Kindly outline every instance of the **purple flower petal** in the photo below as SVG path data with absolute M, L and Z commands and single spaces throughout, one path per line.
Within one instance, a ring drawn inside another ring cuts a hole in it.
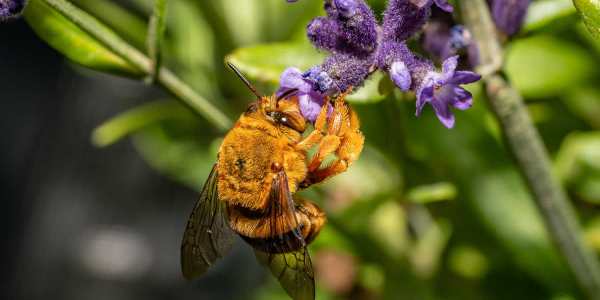
M 300 91 L 305 93 L 309 92 L 312 88 L 311 84 L 304 79 L 300 70 L 294 67 L 290 67 L 285 70 L 282 74 L 280 78 L 280 88 L 277 93 L 278 95 L 290 89 L 297 89 Z
M 442 77 L 444 82 L 448 81 L 454 76 L 455 70 L 458 64 L 458 60 L 459 56 L 458 55 L 447 58 L 443 63 L 442 68 Z
M 303 116 L 310 121 L 313 122 L 316 120 L 321 109 L 321 104 L 315 101 L 308 94 L 304 94 L 304 95 L 299 96 L 299 102 L 300 110 Z
M 475 82 L 481 79 L 481 75 L 478 74 L 470 71 L 456 71 L 453 76 L 448 82 L 448 83 L 455 84 L 467 84 Z
M 441 9 L 449 13 L 453 12 L 453 8 L 451 4 L 449 4 L 447 0 L 434 0 L 435 4 Z
M 454 88 L 455 96 L 450 103 L 452 106 L 460 110 L 464 110 L 469 109 L 472 105 L 473 103 L 472 94 L 468 91 L 464 89 L 457 86 L 457 87 Z
M 454 126 L 455 120 L 454 116 L 449 107 L 447 103 L 438 99 L 435 99 L 431 101 L 432 106 L 438 118 L 443 125 L 448 128 L 452 128 Z
M 418 116 L 420 115 L 425 104 L 431 102 L 434 96 L 434 83 L 432 78 L 430 78 L 425 80 L 421 87 L 417 92 L 416 111 L 415 115 Z
M 400 61 L 395 61 L 391 66 L 389 72 L 391 78 L 396 85 L 403 91 L 407 91 L 410 89 L 412 81 L 410 72 L 404 63 Z

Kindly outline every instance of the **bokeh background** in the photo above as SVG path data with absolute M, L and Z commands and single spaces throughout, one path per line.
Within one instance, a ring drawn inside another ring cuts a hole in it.
M 238 239 L 232 252 L 202 278 L 188 283 L 179 273 L 179 247 L 185 223 L 214 160 L 223 133 L 173 100 L 166 92 L 141 82 L 78 67 L 40 39 L 23 19 L 0 25 L 1 166 L 3 214 L 1 299 L 287 299 L 285 294 L 268 272 L 256 262 L 251 249 Z M 582 297 L 564 263 L 549 240 L 538 213 L 502 141 L 498 125 L 486 105 L 479 84 L 468 87 L 476 95 L 474 108 L 457 114 L 457 126 L 450 131 L 442 126 L 429 108 L 420 118 L 414 118 L 414 96 L 384 89 L 386 79 L 379 76 L 350 100 L 361 118 L 367 144 L 359 161 L 348 172 L 303 193 L 327 210 L 330 222 L 310 248 L 317 274 L 318 299 L 578 299 Z M 534 2 L 523 32 L 506 43 L 506 75 L 525 97 L 530 112 L 552 156 L 556 174 L 567 189 L 584 228 L 585 241 L 597 252 L 600 246 L 600 42 L 590 37 L 569 1 L 551 0 Z M 289 65 L 305 69 L 320 62 L 323 55 L 310 47 L 304 36 L 304 27 L 311 18 L 323 14 L 321 1 L 305 0 L 291 5 L 282 0 L 230 0 L 208 1 L 178 0 L 169 2 L 164 63 L 229 116 L 236 119 L 253 96 L 223 64 L 227 56 L 266 94 L 275 91 L 279 73 Z M 75 0 L 71 1 L 99 19 L 139 49 L 144 49 L 147 22 L 152 0 Z M 380 15 L 385 5 L 384 0 L 368 1 Z

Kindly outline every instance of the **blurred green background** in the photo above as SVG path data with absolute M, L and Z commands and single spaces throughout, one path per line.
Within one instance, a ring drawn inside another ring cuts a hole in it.
M 0 78 L 7 135 L 2 160 L 10 210 L 6 256 L 13 266 L 5 270 L 9 297 L 35 299 L 287 299 L 284 291 L 255 261 L 249 247 L 239 240 L 233 252 L 203 278 L 188 284 L 179 274 L 178 254 L 185 221 L 214 162 L 223 132 L 161 91 L 136 81 L 85 69 L 65 59 L 40 41 L 23 20 L 0 26 Z M 419 119 L 414 116 L 414 96 L 390 90 L 388 80 L 378 74 L 350 99 L 361 119 L 367 145 L 360 159 L 347 172 L 302 193 L 326 209 L 330 221 L 310 248 L 317 276 L 317 299 L 578 299 L 582 297 L 562 258 L 551 244 L 533 202 L 504 145 L 498 125 L 488 109 L 479 84 L 468 86 L 475 96 L 474 108 L 457 114 L 456 128 L 444 129 L 429 107 Z M 555 173 L 567 189 L 585 230 L 585 240 L 596 252 L 600 251 L 600 43 L 590 36 L 569 0 L 534 1 L 523 32 L 506 44 L 505 74 L 521 93 L 553 159 Z M 282 0 L 227 0 L 211 1 L 169 0 L 163 63 L 232 119 L 236 119 L 253 97 L 246 88 L 224 65 L 224 58 L 234 62 L 265 95 L 276 90 L 280 72 L 290 65 L 304 69 L 321 62 L 325 54 L 312 49 L 303 33 L 308 20 L 322 14 L 322 1 L 304 0 L 291 5 Z M 94 16 L 135 47 L 145 52 L 147 20 L 152 8 L 152 0 L 72 0 L 74 4 Z M 114 61 L 91 41 L 74 33 L 69 37 L 80 46 L 61 50 L 60 37 L 48 42 L 73 60 L 95 54 L 108 60 L 93 67 L 115 74 Z M 53 30 L 52 24 L 65 22 L 41 5 L 31 5 L 25 15 L 38 35 Z M 380 16 L 386 2 L 382 0 L 369 1 Z

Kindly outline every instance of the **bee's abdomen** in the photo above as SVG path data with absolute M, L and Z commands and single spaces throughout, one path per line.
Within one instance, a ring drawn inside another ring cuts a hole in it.
M 228 210 L 230 227 L 244 239 L 249 244 L 254 248 L 269 253 L 284 253 L 300 249 L 310 242 L 315 238 L 326 221 L 326 217 L 319 207 L 313 203 L 302 200 L 296 200 L 295 218 L 291 218 L 287 215 L 273 216 L 258 211 L 254 211 L 244 208 L 233 206 L 228 206 Z

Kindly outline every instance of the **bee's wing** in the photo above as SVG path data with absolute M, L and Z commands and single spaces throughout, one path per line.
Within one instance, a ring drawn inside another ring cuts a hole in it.
M 217 189 L 217 180 L 218 174 L 215 164 L 205 184 L 198 200 L 189 218 L 183 238 L 181 249 L 181 265 L 183 274 L 187 279 L 191 279 L 201 275 L 219 258 L 221 257 L 231 248 L 233 240 L 233 231 L 229 228 L 224 203 L 219 200 Z
M 272 238 L 270 247 L 274 251 L 263 252 L 255 249 L 256 255 L 259 261 L 269 267 L 272 273 L 279 281 L 282 286 L 291 297 L 295 300 L 315 300 L 315 290 L 314 273 L 310 256 L 305 242 L 300 231 L 299 224 L 296 218 L 295 207 L 291 192 L 289 190 L 287 177 L 284 171 L 281 171 L 273 182 L 270 195 L 269 220 L 271 228 L 271 232 L 279 234 Z

